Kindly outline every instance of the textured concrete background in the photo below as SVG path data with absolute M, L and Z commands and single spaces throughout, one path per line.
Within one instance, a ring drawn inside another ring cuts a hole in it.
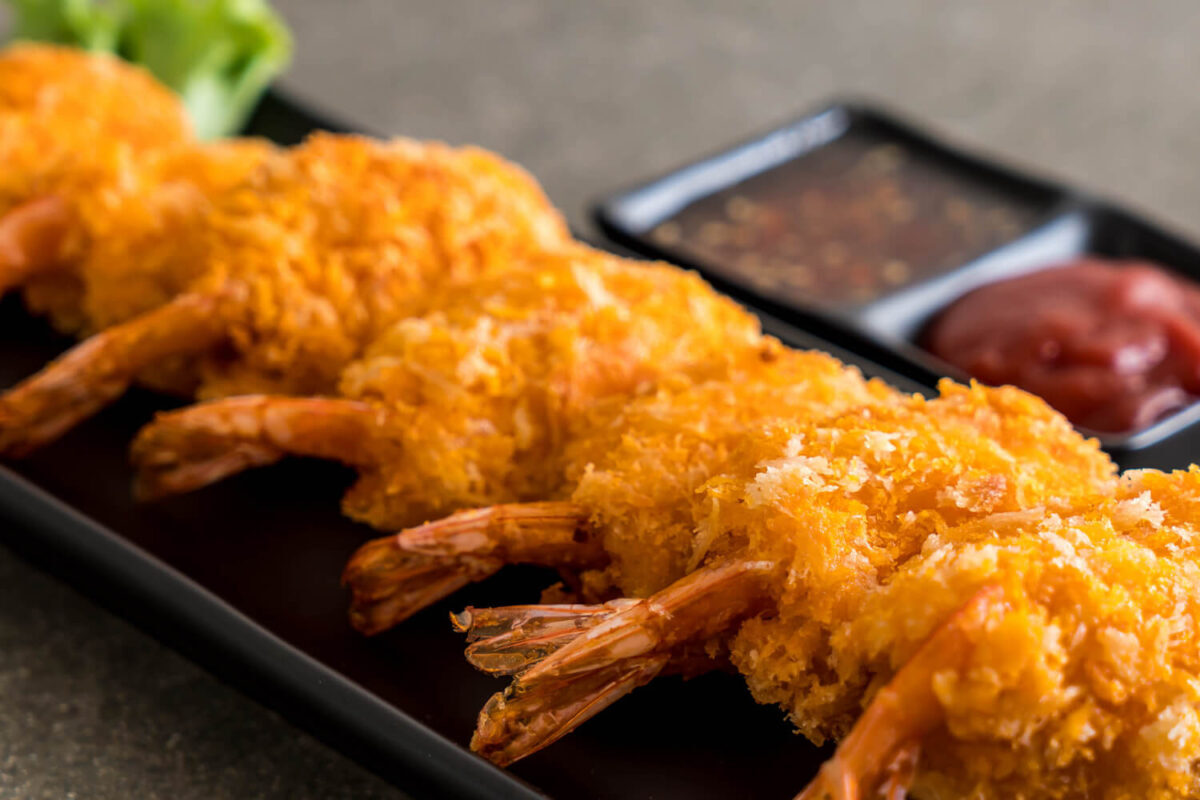
M 876 97 L 968 143 L 1123 199 L 1186 232 L 1200 237 L 1200 186 L 1192 163 L 1200 156 L 1200 47 L 1200 5 L 1193 0 L 1112 4 L 1089 0 L 776 2 L 673 0 L 613 2 L 431 2 L 420 0 L 279 0 L 298 35 L 298 60 L 285 84 L 293 93 L 371 130 L 481 143 L 528 165 L 577 224 L 586 200 L 767 127 L 834 95 Z M 400 795 L 143 636 L 0 550 L 0 798 L 382 798 Z

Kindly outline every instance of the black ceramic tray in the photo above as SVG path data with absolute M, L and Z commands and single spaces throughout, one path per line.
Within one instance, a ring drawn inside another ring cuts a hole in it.
M 325 463 L 298 461 L 248 473 L 202 492 L 147 506 L 132 502 L 126 452 L 134 432 L 170 400 L 138 390 L 31 458 L 0 468 L 0 540 L 17 551 L 416 796 L 460 798 L 596 798 L 600 800 L 681 797 L 697 800 L 746 796 L 788 798 L 805 785 L 826 755 L 793 734 L 777 709 L 755 705 L 739 678 L 718 673 L 688 682 L 667 678 L 637 691 L 560 743 L 503 772 L 465 750 L 479 707 L 504 684 L 473 671 L 462 657 L 463 641 L 449 629 L 447 613 L 465 605 L 531 602 L 555 576 L 532 569 L 510 569 L 378 637 L 368 640 L 353 633 L 345 620 L 346 598 L 338 582 L 341 566 L 359 543 L 374 533 L 341 517 L 337 503 L 351 473 Z M 30 374 L 69 344 L 10 299 L 0 304 L 0 386 Z M 316 126 L 331 128 L 274 95 L 266 99 L 249 131 L 292 143 Z M 916 385 L 789 326 L 768 320 L 768 327 L 793 344 L 826 349 L 910 389 Z
M 887 111 L 863 104 L 835 103 L 771 131 L 599 202 L 594 209 L 596 221 L 608 238 L 635 253 L 695 268 L 718 286 L 753 307 L 846 348 L 930 389 L 940 377 L 967 378 L 915 344 L 925 323 L 963 293 L 994 280 L 1038 269 L 1084 254 L 1150 260 L 1194 280 L 1200 280 L 1200 248 L 1108 202 L 950 146 Z M 1006 240 L 966 258 L 952 268 L 860 303 L 825 303 L 757 288 L 729 264 L 701 258 L 652 234 L 659 224 L 726 191 L 746 185 L 848 136 L 865 137 L 883 144 L 894 144 L 940 172 L 983 187 L 1022 208 L 1024 225 Z M 1200 448 L 1200 409 L 1200 402 L 1134 434 L 1093 434 L 1123 467 L 1181 468 L 1196 461 Z

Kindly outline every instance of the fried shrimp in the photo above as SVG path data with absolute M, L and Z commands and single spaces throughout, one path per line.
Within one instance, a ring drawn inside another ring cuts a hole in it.
M 825 354 L 792 351 L 767 340 L 764 347 L 729 364 L 720 378 L 700 381 L 667 380 L 654 392 L 625 403 L 598 406 L 585 418 L 582 431 L 564 450 L 556 502 L 467 511 L 365 544 L 352 558 L 343 575 L 354 596 L 350 619 L 356 628 L 369 635 L 383 631 L 468 582 L 486 577 L 509 563 L 532 563 L 585 572 L 587 597 L 600 598 L 612 593 L 612 573 L 621 570 L 627 593 L 641 597 L 685 575 L 690 559 L 691 508 L 688 502 L 765 414 L 790 413 L 812 419 L 826 418 L 860 406 L 892 400 L 896 394 L 878 380 L 869 382 Z M 446 590 L 436 595 L 427 587 L 439 582 Z M 646 548 L 655 550 L 654 558 L 644 558 Z
M 934 537 L 884 585 L 873 589 L 830 639 L 839 675 L 874 674 L 861 717 L 803 799 L 838 796 L 832 786 L 848 787 L 865 798 L 879 783 L 878 766 L 901 748 L 919 754 L 910 789 L 917 797 L 1046 798 L 1190 798 L 1200 791 L 1197 764 L 1200 760 L 1200 662 L 1196 644 L 1200 621 L 1200 571 L 1196 563 L 1200 504 L 1200 469 L 1183 472 L 1132 472 L 1125 475 L 1114 493 L 1057 508 L 996 515 L 954 526 Z
M 137 170 L 136 162 L 161 148 L 178 146 L 191 140 L 190 127 L 180 100 L 143 70 L 111 57 L 59 46 L 19 44 L 0 50 L 0 161 L 5 165 L 0 175 L 0 292 L 9 290 L 44 272 L 70 266 L 90 239 L 80 217 L 89 215 L 107 192 Z
M 564 447 L 578 435 L 597 406 L 620 404 L 671 376 L 679 380 L 723 369 L 730 360 L 773 359 L 779 345 L 761 338 L 757 320 L 693 275 L 671 267 L 633 262 L 579 246 L 530 256 L 519 265 L 430 299 L 433 312 L 399 321 L 369 346 L 363 358 L 345 369 L 338 398 L 233 398 L 162 415 L 139 435 L 133 450 L 142 494 L 152 496 L 193 489 L 238 470 L 292 454 L 339 459 L 359 469 L 360 478 L 343 505 L 350 517 L 391 530 L 462 507 L 545 497 L 562 482 Z
M 760 701 L 782 704 L 800 731 L 815 741 L 847 732 L 881 672 L 865 669 L 845 673 L 833 648 L 841 631 L 873 594 L 944 531 L 979 520 L 1063 505 L 1112 493 L 1115 477 L 1111 461 L 1043 403 L 1017 390 L 959 386 L 946 382 L 939 398 L 893 397 L 839 415 L 806 419 L 781 407 L 746 424 L 725 456 L 705 465 L 690 491 L 671 489 L 641 509 L 654 474 L 670 464 L 695 464 L 687 457 L 663 461 L 658 453 L 638 447 L 638 431 L 624 427 L 625 446 L 594 462 L 572 497 L 587 541 L 598 540 L 607 564 L 582 573 L 580 599 L 594 602 L 625 594 L 614 614 L 597 615 L 590 605 L 563 609 L 551 634 L 501 610 L 472 610 L 459 621 L 473 639 L 471 662 L 489 671 L 516 675 L 513 685 L 485 708 L 473 747 L 508 763 L 562 735 L 563 703 L 575 708 L 581 698 L 572 687 L 594 699 L 586 707 L 597 710 L 639 684 L 652 662 L 665 667 L 690 648 L 728 654 Z M 479 631 L 474 619 L 511 619 L 513 623 Z M 637 530 L 649 517 L 669 521 L 666 530 Z M 369 579 L 356 603 L 384 595 Z M 711 603 L 722 609 L 723 623 L 713 628 Z M 572 714 L 571 726 L 590 714 Z
M 258 142 L 191 143 L 177 105 L 140 72 L 68 51 L 29 47 L 0 52 L 0 153 L 14 168 L 0 178 L 0 289 L 23 286 L 28 305 L 90 338 L 0 398 L 0 454 L 17 455 L 57 436 L 140 380 L 209 401 L 158 417 L 132 447 L 143 496 L 185 491 L 294 454 L 344 462 L 360 473 L 343 502 L 348 516 L 389 531 L 433 519 L 363 545 L 344 568 L 355 628 L 377 634 L 458 589 L 518 562 L 554 567 L 564 579 L 537 605 L 468 609 L 452 617 L 475 667 L 513 680 L 483 706 L 471 748 L 506 765 L 549 745 L 625 695 L 659 676 L 736 668 L 758 702 L 778 705 L 809 741 L 839 740 L 836 752 L 796 800 L 857 800 L 870 797 L 1183 800 L 1200 794 L 1200 471 L 1118 473 L 1110 459 L 1043 402 L 1019 390 L 942 382 L 934 399 L 902 394 L 823 354 L 793 351 L 761 333 L 757 320 L 690 273 L 595 252 L 575 243 L 530 176 L 481 150 L 323 134 L 288 152 Z
M 62 123 L 74 121 L 76 129 L 96 125 L 108 135 L 139 148 L 150 148 L 191 138 L 191 127 L 181 104 L 173 93 L 142 68 L 105 54 L 89 52 L 71 47 L 34 43 L 17 43 L 0 50 L 0 114 L 30 113 Z
M 190 385 L 201 399 L 256 392 L 311 394 L 332 392 L 342 368 L 393 322 L 419 309 L 434 288 L 503 268 L 523 252 L 562 246 L 569 240 L 562 220 L 527 173 L 483 151 L 405 140 L 382 142 L 360 137 L 317 134 L 299 147 L 267 157 L 245 181 L 210 198 L 205 213 L 184 215 L 180 226 L 153 220 L 149 259 L 165 269 L 143 271 L 135 265 L 148 246 L 144 239 L 115 240 L 113 257 L 96 268 L 94 313 L 107 309 L 114 324 L 0 397 L 0 451 L 12 456 L 33 450 L 120 395 L 134 378 L 159 373 L 159 382 L 173 386 Z M 123 269 L 135 279 L 121 279 Z
M 75 233 L 90 239 L 67 267 L 31 274 L 23 287 L 27 307 L 46 316 L 62 332 L 89 335 L 145 313 L 144 323 L 91 339 L 64 357 L 58 368 L 23 403 L 25 426 L 9 454 L 21 454 L 29 444 L 52 439 L 124 388 L 126 376 L 110 377 L 113 357 L 152 365 L 135 377 L 157 390 L 188 395 L 196 384 L 184 361 L 173 356 L 193 346 L 199 327 L 211 323 L 216 305 L 203 296 L 173 307 L 172 313 L 156 313 L 181 290 L 180 267 L 198 244 L 194 234 L 212 206 L 212 199 L 244 183 L 276 150 L 265 141 L 234 139 L 208 144 L 187 144 L 148 153 L 140 167 L 127 173 L 120 184 L 97 190 L 85 203 L 77 204 Z M 206 335 L 216 340 L 219 331 L 209 330 Z
M 196 235 L 216 199 L 245 183 L 277 150 L 268 142 L 256 139 L 229 139 L 208 143 L 188 143 L 143 154 L 137 167 L 127 170 L 115 184 L 97 188 L 84 203 L 78 203 L 73 237 L 79 244 L 68 267 L 32 274 L 23 286 L 27 306 L 35 313 L 46 315 L 59 331 L 85 337 L 164 305 L 184 288 L 189 254 L 202 244 Z

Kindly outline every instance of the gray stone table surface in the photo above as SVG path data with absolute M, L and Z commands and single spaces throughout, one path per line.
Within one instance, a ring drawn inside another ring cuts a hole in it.
M 439 0 L 279 0 L 298 37 L 297 62 L 283 85 L 298 96 L 370 130 L 483 144 L 528 165 L 577 225 L 589 199 L 759 130 L 834 96 L 871 96 L 910 113 L 954 138 L 1127 201 L 1188 234 L 1200 235 L 1200 186 L 1192 163 L 1200 156 L 1200 47 L 1200 5 L 1193 0 L 1123 3 L 1090 0 L 924 0 L 797 2 L 674 0 L 611 2 L 467 2 Z M 386 798 L 400 794 L 145 637 L 0 549 L 0 798 Z

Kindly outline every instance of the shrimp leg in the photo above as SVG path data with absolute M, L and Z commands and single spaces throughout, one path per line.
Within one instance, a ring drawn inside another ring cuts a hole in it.
M 0 218 L 0 295 L 24 283 L 38 273 L 59 267 L 62 243 L 74 221 L 73 215 L 66 203 L 57 197 L 49 196 L 28 201 L 11 209 Z
M 51 363 L 38 373 L 0 395 L 0 455 L 12 457 L 21 456 L 54 439 L 123 394 L 140 371 L 170 356 L 207 350 L 221 341 L 223 331 L 215 314 L 216 298 L 188 293 L 151 312 L 90 337 Z
M 290 453 L 334 460 L 354 466 L 372 466 L 376 460 L 370 443 L 379 426 L 378 413 L 367 403 L 335 398 L 300 398 L 254 395 L 217 400 L 162 414 L 140 431 L 130 451 L 138 471 L 134 493 L 143 501 L 195 489 L 249 468 L 272 464 Z
M 472 582 L 481 580 L 500 570 L 506 564 L 529 563 L 573 569 L 601 566 L 607 561 L 597 539 L 589 532 L 587 512 L 578 506 L 563 502 L 500 505 L 467 511 L 364 544 L 349 561 L 342 580 L 353 592 L 350 616 L 353 627 L 368 635 L 384 631 L 421 609 Z
M 495 634 L 472 644 L 467 655 L 472 664 L 491 672 L 516 671 L 517 677 L 505 691 L 494 696 L 482 710 L 471 748 L 499 764 L 508 764 L 545 747 L 637 687 L 669 668 L 695 672 L 695 646 L 727 632 L 739 621 L 769 608 L 772 597 L 769 588 L 774 565 L 759 561 L 731 561 L 700 569 L 646 600 L 574 607 L 573 619 L 561 613 L 551 620 L 514 613 L 515 621 Z M 456 617 L 456 626 L 471 631 L 482 612 L 472 609 L 467 617 Z M 485 619 L 504 619 L 504 610 L 489 610 Z
M 936 672 L 963 668 L 980 636 L 985 632 L 988 618 L 1006 611 L 1004 591 L 998 586 L 988 586 L 979 591 L 928 638 L 885 687 L 877 693 L 833 756 L 822 768 L 815 779 L 797 796 L 796 800 L 853 800 L 873 796 L 871 792 L 882 785 L 889 796 L 902 798 L 915 770 L 914 758 L 921 739 L 944 723 L 944 711 L 934 692 L 933 679 Z

